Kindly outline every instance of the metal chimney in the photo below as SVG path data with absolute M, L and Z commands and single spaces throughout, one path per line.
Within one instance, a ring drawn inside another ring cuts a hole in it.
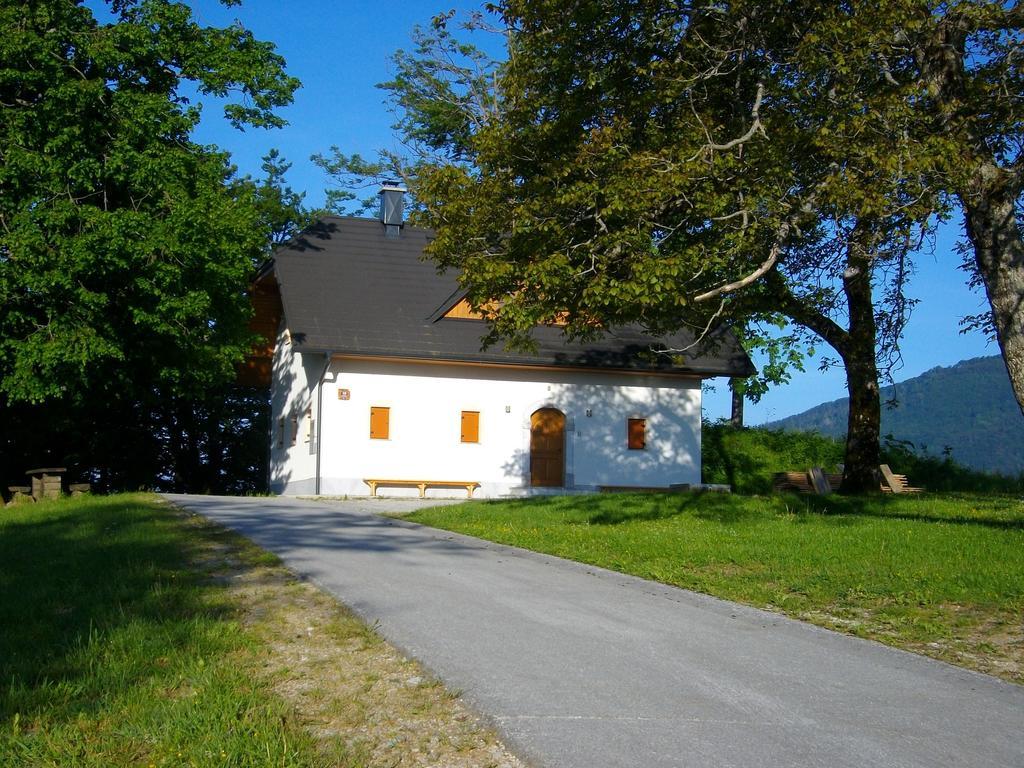
M 380 191 L 380 219 L 385 228 L 386 237 L 396 238 L 400 236 L 400 232 L 403 225 L 403 206 L 405 189 L 394 182 L 385 182 Z

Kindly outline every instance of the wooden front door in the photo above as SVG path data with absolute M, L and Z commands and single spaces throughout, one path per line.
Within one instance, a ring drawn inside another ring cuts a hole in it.
M 565 457 L 565 415 L 554 408 L 543 408 L 534 412 L 531 416 L 530 458 L 531 486 L 538 487 L 562 487 L 564 483 Z

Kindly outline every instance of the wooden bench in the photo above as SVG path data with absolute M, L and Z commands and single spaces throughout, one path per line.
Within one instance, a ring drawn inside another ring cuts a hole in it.
M 472 498 L 475 489 L 481 486 L 479 482 L 471 481 L 412 480 L 395 479 L 368 478 L 363 480 L 370 488 L 370 497 L 376 497 L 377 486 L 388 486 L 417 487 L 419 491 L 419 497 L 424 499 L 426 488 L 431 487 L 462 487 L 466 489 L 468 498 Z
M 910 494 L 923 492 L 923 488 L 909 486 L 906 475 L 893 473 L 887 464 L 883 464 L 879 467 L 884 482 L 880 485 L 883 493 L 901 494 L 906 493 Z
M 77 483 L 68 485 L 69 493 L 74 497 L 83 495 L 91 492 L 91 483 Z

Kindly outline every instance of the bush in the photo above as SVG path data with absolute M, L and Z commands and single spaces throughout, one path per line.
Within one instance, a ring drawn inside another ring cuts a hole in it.
M 836 471 L 843 458 L 843 445 L 834 439 L 811 433 L 751 428 L 735 428 L 723 422 L 703 423 L 702 451 L 703 455 L 702 477 L 705 483 L 728 483 L 735 492 L 745 494 L 762 494 L 771 492 L 772 477 L 775 473 L 818 466 L 832 472 Z
M 811 467 L 821 467 L 828 472 L 837 472 L 843 460 L 844 447 L 841 441 L 815 433 L 754 428 L 734 428 L 723 421 L 703 424 L 703 481 L 707 483 L 726 483 L 732 486 L 734 492 L 744 494 L 762 494 L 771 492 L 772 476 L 777 472 L 806 470 Z M 925 453 L 916 453 L 909 444 L 889 440 L 882 449 L 882 462 L 890 465 L 894 472 L 907 475 L 911 484 L 922 487 L 929 491 L 967 491 L 1001 493 L 1024 493 L 1024 475 L 1013 478 L 976 471 L 957 464 L 948 457 L 939 458 Z
M 911 446 L 903 442 L 888 440 L 882 449 L 882 460 L 897 472 L 907 475 L 913 485 L 922 487 L 929 491 L 962 491 L 996 493 L 1024 493 L 1024 473 L 1015 478 L 973 470 L 956 463 L 949 456 L 937 457 L 924 452 L 915 452 Z

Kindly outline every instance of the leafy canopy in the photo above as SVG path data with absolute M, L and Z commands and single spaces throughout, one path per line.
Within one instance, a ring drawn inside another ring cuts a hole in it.
M 69 394 L 160 386 L 175 392 L 198 391 L 229 376 L 248 345 L 246 279 L 268 243 L 268 230 L 258 210 L 256 185 L 236 178 L 226 154 L 190 140 L 201 110 L 184 95 L 186 84 L 199 95 L 223 98 L 225 118 L 234 126 L 275 127 L 284 123 L 272 110 L 289 102 L 298 82 L 284 73 L 284 59 L 238 24 L 222 29 L 200 26 L 186 4 L 167 0 L 110 0 L 111 21 L 101 23 L 81 1 L 0 2 L 0 260 L 0 392 L 12 400 L 41 401 Z

